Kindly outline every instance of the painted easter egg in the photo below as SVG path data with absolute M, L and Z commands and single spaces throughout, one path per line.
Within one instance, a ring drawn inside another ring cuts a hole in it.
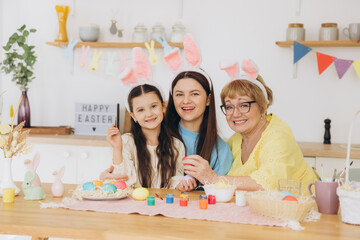
M 120 181 L 120 180 L 114 183 L 114 184 L 118 190 L 119 189 L 124 190 L 127 186 L 125 182 L 124 181 Z
M 195 179 L 195 178 L 189 175 L 185 175 L 182 180 L 182 181 L 186 181 L 187 182 L 189 180 Z M 188 185 L 189 187 L 189 184 Z
M 132 196 L 135 200 L 146 200 L 149 195 L 149 191 L 145 188 L 140 187 L 138 188 L 137 188 L 133 191 Z
M 94 181 L 90 181 L 95 184 L 96 188 L 100 188 L 103 184 L 104 183 L 98 180 L 92 180 Z
M 186 156 L 182 158 L 182 161 L 186 160 L 188 158 Z M 184 166 L 189 165 L 191 166 L 193 164 L 184 164 Z
M 88 191 L 92 191 L 96 190 L 96 187 L 94 183 L 92 182 L 87 182 L 85 183 L 84 183 L 82 187 L 83 187 L 83 190 Z
M 296 197 L 289 195 L 285 196 L 282 200 L 287 201 L 296 201 L 297 202 L 298 201 Z
M 292 193 L 288 192 L 283 192 L 281 195 L 281 199 L 285 198 L 284 197 L 289 195 L 295 197 Z
M 117 190 L 116 186 L 114 184 L 108 183 L 106 183 L 102 185 L 101 188 L 103 190 L 110 193 L 115 193 Z

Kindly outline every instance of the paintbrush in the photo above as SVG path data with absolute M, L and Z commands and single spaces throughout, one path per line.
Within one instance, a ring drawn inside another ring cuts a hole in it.
M 335 182 L 337 170 L 335 167 L 333 175 L 333 181 Z
M 345 172 L 346 168 L 345 167 L 339 175 L 339 179 L 344 178 L 345 174 Z M 349 165 L 351 166 L 353 163 L 353 161 L 351 161 Z
M 321 180 L 317 172 L 316 171 L 315 167 L 312 167 L 313 170 L 315 175 L 316 175 L 316 178 L 321 181 Z

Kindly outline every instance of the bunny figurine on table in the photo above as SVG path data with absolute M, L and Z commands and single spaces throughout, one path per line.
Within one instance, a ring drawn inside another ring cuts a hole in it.
M 43 189 L 42 188 L 37 186 L 35 187 L 32 186 L 32 184 L 36 177 L 36 173 L 35 172 L 27 171 L 25 175 L 24 182 L 23 180 L 22 188 L 24 192 L 24 200 L 41 200 L 45 198 L 46 196 Z
M 61 179 L 62 179 L 63 176 L 65 171 L 65 166 L 64 166 L 60 168 L 59 172 L 56 171 L 52 174 L 55 176 L 55 180 L 53 184 L 51 189 L 52 191 L 52 195 L 55 197 L 62 197 L 64 193 L 64 186 Z
M 24 163 L 27 168 L 29 172 L 31 172 L 35 173 L 35 178 L 33 182 L 32 181 L 32 186 L 35 187 L 41 187 L 41 184 L 39 176 L 36 173 L 37 168 L 40 162 L 40 154 L 37 152 L 34 157 L 32 161 L 28 159 L 24 161 Z

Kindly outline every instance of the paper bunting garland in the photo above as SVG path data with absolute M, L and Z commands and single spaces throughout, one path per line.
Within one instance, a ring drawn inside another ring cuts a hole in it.
M 313 49 L 306 46 L 295 41 L 294 42 L 294 64 L 300 60 L 302 58 L 308 53 Z
M 352 64 L 353 61 L 352 60 L 338 59 L 334 58 L 336 59 L 333 59 L 337 73 L 340 79 L 342 78 Z
M 335 59 L 335 57 L 328 55 L 317 52 L 316 52 L 318 64 L 319 75 L 320 75 L 333 63 L 333 59 Z
M 319 75 L 321 75 L 334 61 L 334 63 L 339 79 L 343 79 L 342 78 L 348 70 L 349 69 L 351 65 L 353 65 L 358 76 L 360 79 L 360 60 L 356 61 L 345 59 L 336 58 L 336 57 L 318 52 L 316 52 L 318 68 Z M 293 49 L 294 58 L 293 62 L 294 64 L 296 63 L 312 50 L 312 48 L 306 46 L 295 41 L 294 40 Z

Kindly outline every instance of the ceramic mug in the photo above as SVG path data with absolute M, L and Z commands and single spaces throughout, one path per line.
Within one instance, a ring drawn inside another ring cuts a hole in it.
M 329 214 L 336 214 L 338 213 L 339 203 L 339 198 L 336 192 L 338 186 L 338 182 L 331 182 L 315 181 L 315 183 L 310 183 L 308 187 L 308 190 L 310 195 L 316 202 L 320 213 Z M 315 188 L 316 196 L 314 196 L 311 190 L 312 185 L 315 185 Z
M 360 23 L 352 23 L 351 25 L 350 23 L 348 28 L 344 28 L 343 31 L 344 35 L 351 40 L 360 40 Z

